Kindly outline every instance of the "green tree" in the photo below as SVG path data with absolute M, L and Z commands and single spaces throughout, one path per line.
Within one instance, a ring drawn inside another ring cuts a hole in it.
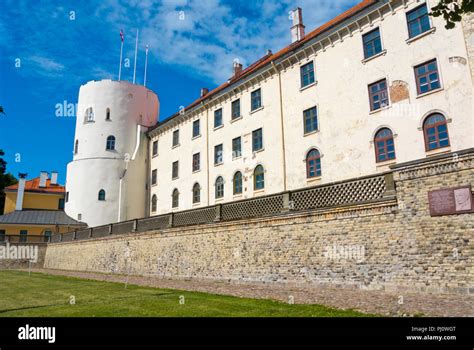
M 431 9 L 432 11 L 430 14 L 435 17 L 443 16 L 446 22 L 445 28 L 450 29 L 454 28 L 456 23 L 461 21 L 463 15 L 465 14 L 474 12 L 474 0 L 440 0 L 438 4 Z
M 0 148 L 0 215 L 3 214 L 4 210 L 5 197 L 4 188 L 6 187 L 17 183 L 17 179 L 10 173 L 6 173 L 6 168 L 7 162 L 2 157 L 6 154 Z

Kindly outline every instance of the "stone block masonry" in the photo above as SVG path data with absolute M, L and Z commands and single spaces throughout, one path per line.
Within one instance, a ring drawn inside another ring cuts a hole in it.
M 47 245 L 44 268 L 141 275 L 178 279 L 199 279 L 262 282 L 268 283 L 279 282 L 339 286 L 343 288 L 377 289 L 439 293 L 474 294 L 474 213 L 431 217 L 429 212 L 428 191 L 444 188 L 474 185 L 474 148 L 455 154 L 447 154 L 393 166 L 396 197 L 379 202 L 325 209 L 295 212 L 269 217 L 165 229 L 140 233 L 133 233 L 81 241 L 66 242 Z

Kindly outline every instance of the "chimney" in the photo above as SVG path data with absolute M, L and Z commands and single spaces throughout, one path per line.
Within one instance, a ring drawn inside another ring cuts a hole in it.
M 209 90 L 208 88 L 201 88 L 201 97 L 202 97 L 208 94 Z
M 50 184 L 53 185 L 58 185 L 58 172 L 56 171 L 52 171 L 51 174 L 51 179 Z
M 39 187 L 42 188 L 46 187 L 46 182 L 48 178 L 48 172 L 44 171 L 42 171 L 41 170 L 40 175 Z
M 292 11 L 292 16 L 293 24 L 291 28 L 291 35 L 292 43 L 299 41 L 303 39 L 305 35 L 305 26 L 303 25 L 302 14 L 302 9 L 299 7 Z
M 24 194 L 26 178 L 27 174 L 25 173 L 19 173 L 19 178 L 18 189 L 17 193 L 16 206 L 15 210 L 21 211 L 22 210 Z
M 234 61 L 233 64 L 233 77 L 235 77 L 239 76 L 242 71 L 242 64 L 237 61 Z

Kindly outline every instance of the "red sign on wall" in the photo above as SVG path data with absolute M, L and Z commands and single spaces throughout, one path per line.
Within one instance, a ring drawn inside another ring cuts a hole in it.
M 428 197 L 430 210 L 430 215 L 432 216 L 451 215 L 465 213 L 474 213 L 473 197 L 470 185 L 465 187 L 449 188 L 431 191 L 428 193 Z

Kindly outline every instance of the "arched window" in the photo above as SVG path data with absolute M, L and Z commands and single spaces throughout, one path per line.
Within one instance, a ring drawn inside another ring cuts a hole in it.
M 242 173 L 239 171 L 235 173 L 233 179 L 233 195 L 242 194 Z
M 107 108 L 106 111 L 106 118 L 104 118 L 108 121 L 112 120 L 111 119 L 110 114 L 110 108 Z
M 200 183 L 195 183 L 193 187 L 193 203 L 199 203 L 200 201 L 200 194 L 201 188 L 199 184 Z
M 152 196 L 151 205 L 151 210 L 152 212 L 156 212 L 157 210 L 157 196 L 155 194 Z
M 78 152 L 79 141 L 77 139 L 75 142 L 74 150 L 74 154 L 77 154 Z
M 98 200 L 101 201 L 105 201 L 106 197 L 106 193 L 105 190 L 101 189 L 98 193 Z
M 254 190 L 257 190 L 264 189 L 265 184 L 264 183 L 264 169 L 262 165 L 258 165 L 254 170 Z
M 321 159 L 320 152 L 316 149 L 312 149 L 307 153 L 306 160 L 306 166 L 307 178 L 310 178 L 317 177 L 321 176 Z
M 395 151 L 393 135 L 391 130 L 387 128 L 381 128 L 376 134 L 374 139 L 376 158 L 376 162 L 383 162 L 389 160 L 396 159 Z
M 94 121 L 94 115 L 92 107 L 90 107 L 86 109 L 84 119 L 85 122 L 90 122 Z
M 440 148 L 446 147 L 450 145 L 446 121 L 446 118 L 442 115 L 438 113 L 429 115 L 424 122 L 423 126 L 425 142 L 425 146 L 427 151 Z
M 107 139 L 106 146 L 106 150 L 115 150 L 115 137 L 113 136 L 108 136 Z
M 172 208 L 177 208 L 179 205 L 179 193 L 178 189 L 174 189 L 172 193 Z
M 220 176 L 216 179 L 215 184 L 215 198 L 220 198 L 224 197 L 224 181 L 222 177 Z

